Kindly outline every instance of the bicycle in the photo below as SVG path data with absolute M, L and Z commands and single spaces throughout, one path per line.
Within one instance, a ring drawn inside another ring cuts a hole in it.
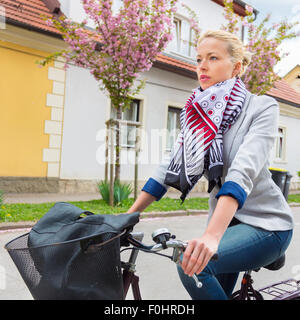
M 254 281 L 251 275 L 253 271 L 258 272 L 261 268 L 245 271 L 241 281 L 241 285 L 240 289 L 233 293 L 231 297 L 232 300 L 264 300 L 262 293 L 274 298 L 270 300 L 300 300 L 300 280 L 292 278 L 282 281 L 277 282 L 257 290 L 253 286 Z M 284 266 L 285 262 L 285 254 L 284 254 L 272 263 L 268 265 L 263 267 L 264 268 L 273 271 L 279 270 Z
M 154 253 L 169 248 L 173 248 L 173 252 L 172 256 L 163 255 L 179 265 L 180 263 L 180 256 L 188 244 L 179 240 L 175 240 L 175 236 L 170 233 L 166 228 L 156 230 L 152 234 L 152 239 L 156 244 L 151 246 L 143 244 L 142 242 L 144 234 L 141 232 L 131 233 L 128 238 L 128 242 L 132 245 L 132 248 L 128 248 L 133 250 L 127 263 L 123 263 L 123 273 L 124 295 L 127 295 L 130 285 L 132 286 L 133 296 L 135 300 L 141 300 L 141 295 L 139 287 L 139 278 L 135 273 L 135 266 L 137 255 L 139 250 Z M 253 271 L 258 272 L 261 268 L 244 272 L 241 283 L 240 289 L 233 293 L 230 300 L 264 300 L 262 293 L 273 297 L 273 300 L 300 300 L 300 281 L 293 278 L 271 284 L 258 290 L 253 287 L 253 280 L 251 275 Z M 269 265 L 262 267 L 269 270 L 276 271 L 283 267 L 285 263 L 285 254 Z M 194 273 L 193 278 L 197 287 L 201 288 L 202 284 Z M 218 259 L 218 254 L 215 254 L 211 259 Z
M 131 232 L 126 236 L 124 244 L 118 249 L 120 254 L 126 250 L 132 250 L 131 254 L 127 262 L 121 261 L 120 267 L 122 277 L 120 278 L 121 286 L 116 279 L 114 290 L 118 290 L 117 296 L 125 300 L 130 286 L 132 287 L 134 300 L 142 300 L 139 284 L 139 278 L 136 274 L 135 266 L 139 250 L 140 251 L 156 254 L 166 257 L 177 264 L 180 264 L 180 258 L 186 247 L 187 243 L 180 240 L 175 240 L 176 236 L 171 234 L 167 228 L 160 228 L 152 233 L 153 245 L 147 245 L 142 242 L 144 236 L 144 232 Z M 28 233 L 14 239 L 4 246 L 9 252 L 27 286 L 35 298 L 33 289 L 40 285 L 41 275 L 35 268 L 36 261 L 32 260 L 32 255 L 36 252 L 45 254 L 54 253 L 53 250 L 61 245 L 67 246 L 71 250 L 77 248 L 86 254 L 99 255 L 98 262 L 106 255 L 111 253 L 111 249 L 116 246 L 114 245 L 125 232 L 125 231 L 120 234 L 102 238 L 101 241 L 92 242 L 80 239 L 71 240 L 64 243 L 57 243 L 34 248 L 27 247 Z M 240 290 L 236 291 L 231 297 L 232 300 L 264 300 L 262 293 L 270 295 L 276 300 L 300 300 L 300 280 L 290 279 L 275 283 L 258 290 L 254 289 L 251 275 L 253 271 L 259 271 L 260 269 L 246 271 L 243 276 Z M 264 267 L 270 270 L 279 270 L 284 264 L 285 260 L 285 256 L 283 256 L 271 264 Z M 169 248 L 174 249 L 171 256 L 158 252 Z M 193 278 L 197 287 L 201 288 L 202 284 L 194 273 Z M 82 274 L 77 276 L 75 280 L 83 281 Z M 117 270 L 112 269 L 112 277 L 115 273 L 119 274 Z M 46 278 L 46 280 L 51 280 L 52 272 Z M 218 259 L 218 254 L 215 254 L 211 259 Z M 49 288 L 44 287 L 39 290 L 48 290 Z M 85 282 L 81 282 L 82 286 L 86 286 Z M 86 265 L 82 265 L 83 271 Z M 46 282 L 47 286 L 51 283 Z M 122 249 L 123 245 L 126 248 Z M 45 297 L 42 299 L 49 299 Z
M 152 233 L 152 238 L 155 243 L 154 245 L 147 245 L 142 242 L 144 236 L 143 232 L 130 233 L 127 238 L 128 242 L 132 245 L 132 247 L 121 250 L 121 252 L 128 250 L 133 250 L 129 258 L 128 262 L 122 262 L 123 274 L 124 297 L 126 298 L 130 285 L 132 286 L 133 296 L 135 300 L 142 300 L 141 295 L 139 287 L 139 277 L 135 273 L 136 260 L 139 250 L 150 253 L 158 254 L 168 258 L 175 263 L 180 265 L 180 257 L 187 245 L 187 243 L 180 240 L 175 240 L 176 236 L 171 234 L 167 228 L 160 228 Z M 166 255 L 158 253 L 158 252 L 169 248 L 173 248 L 173 252 L 171 256 Z M 195 273 L 192 277 L 194 278 L 195 284 L 198 288 L 202 288 L 202 284 L 197 277 Z M 218 259 L 218 254 L 214 254 L 211 259 L 214 260 Z

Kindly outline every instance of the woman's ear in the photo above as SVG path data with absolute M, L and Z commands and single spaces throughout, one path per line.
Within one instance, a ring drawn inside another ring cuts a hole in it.
M 232 78 L 233 77 L 237 76 L 240 72 L 241 71 L 241 67 L 242 63 L 241 62 L 237 62 L 234 67 L 232 74 Z

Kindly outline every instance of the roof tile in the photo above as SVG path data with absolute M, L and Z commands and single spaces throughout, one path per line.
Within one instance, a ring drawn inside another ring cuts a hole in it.
M 43 18 L 42 19 L 41 14 L 51 17 L 52 14 L 46 4 L 41 0 L 0 0 L 0 5 L 5 7 L 6 17 L 11 20 L 42 30 L 57 34 L 61 33 L 55 28 L 47 25 Z M 294 103 L 300 106 L 300 94 L 295 90 L 284 80 L 280 80 L 275 83 L 274 87 L 267 92 L 268 95 L 285 100 L 286 101 Z M 157 58 L 158 61 L 172 66 L 194 72 L 196 72 L 196 66 L 178 59 L 161 54 Z
M 51 32 L 57 34 L 61 34 L 55 27 L 48 26 L 41 15 L 44 15 L 49 17 L 53 16 L 43 1 L 39 0 L 0 0 L 0 5 L 5 8 L 6 19 L 8 19 L 17 22 L 46 31 Z
M 275 82 L 274 87 L 270 89 L 267 93 L 267 94 L 276 98 L 282 99 L 286 101 L 294 103 L 300 106 L 300 93 L 298 92 L 290 86 L 286 80 L 281 79 Z

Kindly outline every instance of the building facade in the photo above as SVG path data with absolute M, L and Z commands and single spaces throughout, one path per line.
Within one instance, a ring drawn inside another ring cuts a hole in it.
M 1 149 L 5 155 L 0 161 L 0 189 L 7 192 L 95 192 L 97 181 L 105 179 L 105 154 L 106 120 L 115 117 L 109 97 L 99 90 L 99 85 L 87 70 L 74 66 L 64 70 L 62 61 L 57 61 L 49 66 L 38 68 L 35 61 L 66 47 L 58 33 L 39 19 L 40 12 L 49 15 L 59 12 L 76 21 L 82 21 L 84 16 L 80 0 L 36 1 L 34 7 L 30 1 L 0 1 L 0 6 L 5 4 L 6 18 L 5 28 L 0 29 L 1 79 L 1 109 L 3 115 L 1 129 Z M 186 43 L 192 35 L 185 10 L 181 7 L 174 19 L 174 38 L 164 53 L 158 57 L 151 70 L 141 75 L 146 81 L 146 86 L 135 98 L 130 109 L 123 113 L 122 119 L 141 123 L 141 147 L 139 157 L 138 174 L 139 186 L 141 187 L 164 157 L 169 153 L 179 128 L 179 113 L 194 88 L 198 86 L 195 70 L 195 51 Z M 284 153 L 286 162 L 277 163 L 291 171 L 294 177 L 299 165 L 299 155 L 294 156 L 299 147 L 290 145 L 294 140 L 296 127 L 299 126 L 298 109 L 287 100 L 280 106 L 281 112 L 280 120 L 285 140 L 285 149 L 276 148 L 279 157 Z M 193 8 L 200 18 L 202 30 L 219 28 L 224 22 L 222 0 L 187 0 L 186 4 Z M 121 136 L 121 180 L 133 182 L 135 151 L 134 147 L 136 132 L 134 127 L 122 127 Z M 241 1 L 235 1 L 235 12 L 243 16 L 245 3 Z M 207 187 L 205 179 L 201 179 L 194 191 L 206 191 Z M 121 0 L 114 0 L 115 11 L 121 4 Z M 297 182 L 293 176 L 293 188 L 297 188 Z M 280 160 L 274 152 L 272 160 Z

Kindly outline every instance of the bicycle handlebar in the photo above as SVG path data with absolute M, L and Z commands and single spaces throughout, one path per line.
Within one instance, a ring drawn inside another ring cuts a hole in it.
M 132 235 L 129 235 L 128 238 L 129 243 L 131 243 L 134 247 L 143 249 L 147 251 L 147 252 L 151 252 L 153 253 L 164 250 L 168 248 L 172 248 L 173 250 L 173 254 L 171 258 L 171 260 L 177 264 L 181 265 L 180 257 L 181 255 L 184 251 L 188 244 L 188 243 L 178 240 L 171 239 L 166 241 L 162 243 L 157 243 L 151 246 L 147 245 L 146 245 L 140 241 L 136 240 Z M 196 274 L 193 274 L 193 278 L 196 283 L 197 288 L 202 288 L 202 284 L 197 278 Z M 216 260 L 218 259 L 218 255 L 216 252 L 211 258 L 211 260 Z

